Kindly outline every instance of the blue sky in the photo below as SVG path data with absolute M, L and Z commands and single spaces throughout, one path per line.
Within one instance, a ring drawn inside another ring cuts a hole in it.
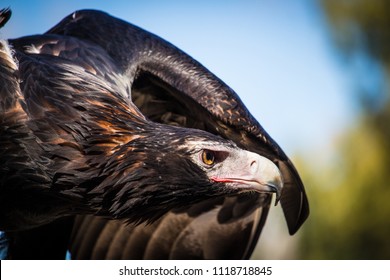
M 288 1 L 284 0 L 240 1 L 149 1 L 34 1 L 2 0 L 2 7 L 12 7 L 13 15 L 11 20 L 0 32 L 0 38 L 10 38 L 44 32 L 74 10 L 87 8 L 99 9 L 126 20 L 156 34 L 171 42 L 195 58 L 223 80 L 236 91 L 254 116 L 290 156 L 298 152 L 319 153 L 331 149 L 337 135 L 351 124 L 354 114 L 353 108 L 350 104 L 351 89 L 347 70 L 336 59 L 335 52 L 323 23 L 321 14 L 312 1 L 308 0 Z

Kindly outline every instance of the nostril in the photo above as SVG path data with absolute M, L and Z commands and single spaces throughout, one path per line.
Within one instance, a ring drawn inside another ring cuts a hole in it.
M 253 160 L 250 165 L 251 172 L 254 173 L 257 171 L 258 165 L 257 161 L 255 160 Z

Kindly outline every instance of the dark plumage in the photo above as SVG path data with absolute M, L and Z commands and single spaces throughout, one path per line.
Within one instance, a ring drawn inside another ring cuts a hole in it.
M 235 92 L 196 61 L 166 41 L 137 27 L 98 11 L 85 10 L 73 13 L 44 34 L 19 38 L 0 42 L 0 179 L 0 230 L 5 231 L 9 239 L 9 257 L 14 258 L 34 258 L 32 247 L 40 243 L 43 249 L 37 258 L 58 258 L 64 251 L 67 243 L 74 258 L 249 258 L 265 221 L 271 201 L 271 192 L 276 192 L 284 211 L 290 233 L 295 233 L 308 216 L 308 204 L 303 185 L 295 168 L 280 148 L 250 114 Z M 10 17 L 10 10 L 1 10 L 0 15 L 0 28 Z M 55 236 L 60 228 L 62 237 L 52 241 L 48 236 Z M 69 232 L 73 224 L 72 237 Z

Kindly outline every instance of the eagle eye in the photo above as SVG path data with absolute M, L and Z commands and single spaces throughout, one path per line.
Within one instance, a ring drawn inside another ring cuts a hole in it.
M 215 153 L 213 151 L 209 150 L 203 150 L 201 156 L 202 162 L 208 166 L 212 166 L 215 162 Z

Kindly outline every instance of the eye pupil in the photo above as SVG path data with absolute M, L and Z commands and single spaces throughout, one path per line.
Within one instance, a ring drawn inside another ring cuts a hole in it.
M 215 157 L 214 152 L 208 150 L 204 150 L 202 153 L 202 159 L 203 163 L 205 163 L 207 165 L 213 165 L 215 161 Z

